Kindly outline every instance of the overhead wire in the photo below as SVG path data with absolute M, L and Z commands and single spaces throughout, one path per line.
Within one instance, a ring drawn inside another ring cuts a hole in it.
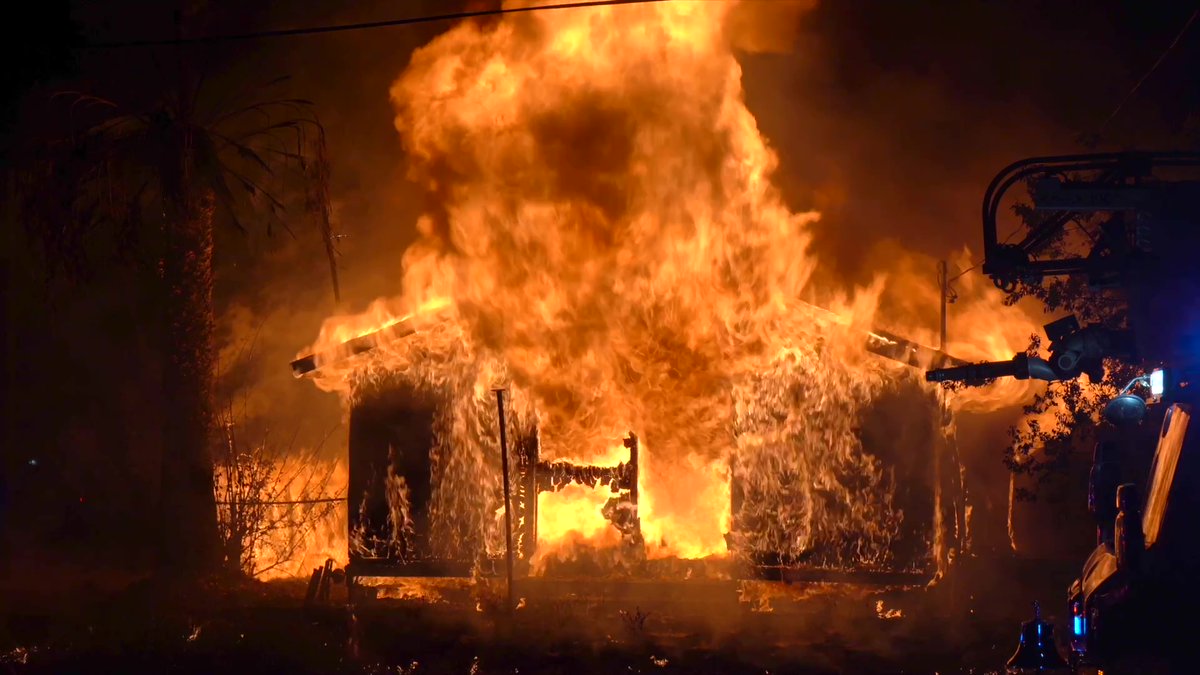
M 116 49 L 142 47 L 188 45 L 199 45 L 287 37 L 326 34 L 461 20 L 511 14 L 596 7 L 645 4 L 664 2 L 669 0 L 583 0 L 574 2 L 467 11 L 356 23 L 268 30 L 243 33 L 235 33 L 205 36 L 118 41 L 84 44 L 79 49 Z
M 1141 87 L 1166 59 L 1169 54 L 1176 48 L 1200 14 L 1200 7 L 1198 7 L 1191 14 L 1175 37 L 1157 59 L 1114 109 L 1101 125 L 1097 133 L 1098 137 L 1116 117 L 1124 107 L 1136 94 Z
M 1173 39 L 1106 118 L 1095 133 L 1096 137 L 1100 137 L 1107 127 L 1133 98 L 1144 84 L 1176 48 L 1200 15 L 1200 7 L 1196 7 L 1191 13 Z M 1020 232 L 1023 226 L 1017 225 L 1001 243 L 1008 243 L 1014 236 Z M 963 274 L 979 267 L 979 262 L 967 270 Z

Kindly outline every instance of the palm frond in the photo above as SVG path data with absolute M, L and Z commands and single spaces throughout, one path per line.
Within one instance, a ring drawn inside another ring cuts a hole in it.
M 220 154 L 209 134 L 199 134 L 197 137 L 193 160 L 203 187 L 212 191 L 221 210 L 236 229 L 244 233 L 249 232 L 238 218 L 236 205 L 237 201 L 228 185 L 226 169 L 220 160 Z
M 305 157 L 300 153 L 277 149 L 275 148 L 266 148 L 265 151 L 272 154 L 277 155 L 283 158 L 297 162 L 297 164 L 303 166 L 307 161 Z
M 191 115 L 190 115 L 193 119 L 197 118 L 196 110 L 197 102 L 199 101 L 203 86 L 207 78 L 204 72 L 202 70 L 196 78 L 195 86 L 192 88 L 190 101 Z
M 231 168 L 226 164 L 222 162 L 221 166 L 224 172 L 233 178 L 250 194 L 254 196 L 261 197 L 266 200 L 273 210 L 285 211 L 286 207 L 280 200 L 253 180 Z
M 68 267 L 80 267 L 97 228 L 110 226 L 118 248 L 130 252 L 144 246 L 142 215 L 157 221 L 162 210 L 157 200 L 178 201 L 198 189 L 210 191 L 230 225 L 244 232 L 248 229 L 238 217 L 243 198 L 270 212 L 264 222 L 269 235 L 277 224 L 296 237 L 285 214 L 285 190 L 292 187 L 288 178 L 295 170 L 302 182 L 304 213 L 313 218 L 326 254 L 335 300 L 340 301 L 336 243 L 330 201 L 330 170 L 324 129 L 315 113 L 313 100 L 297 97 L 262 100 L 236 106 L 223 102 L 215 109 L 210 123 L 200 121 L 190 102 L 168 100 L 149 109 L 125 112 L 113 101 L 82 92 L 58 92 L 75 109 L 104 108 L 105 115 L 89 115 L 87 123 L 66 137 L 39 149 L 44 156 L 28 173 L 26 209 L 32 214 L 26 224 L 43 236 L 47 252 Z M 290 79 L 279 76 L 260 87 L 273 87 Z
M 270 88 L 278 85 L 291 79 L 290 75 L 282 75 L 264 83 L 256 85 L 248 85 L 232 91 L 226 96 L 220 99 L 212 108 L 209 126 L 213 125 L 223 115 L 229 112 L 226 108 L 234 102 L 245 99 L 252 89 L 257 89 L 261 90 Z
M 239 141 L 260 136 L 268 135 L 274 131 L 299 128 L 305 122 L 310 121 L 303 118 L 293 118 L 284 121 L 270 124 L 243 132 L 238 137 Z
M 58 98 L 67 97 L 72 98 L 71 108 L 74 109 L 76 106 L 88 104 L 99 105 L 115 109 L 120 107 L 116 103 L 110 100 L 78 91 L 66 90 L 68 91 L 61 91 L 51 94 L 50 99 L 52 101 Z
M 287 131 L 294 135 L 291 146 L 296 148 L 296 154 L 301 156 L 302 162 L 306 138 L 305 129 L 309 128 L 319 135 L 324 133 L 318 120 L 306 118 L 293 118 L 288 120 L 245 131 L 238 136 L 237 140 L 244 143 L 257 139 L 265 139 L 270 142 L 279 140 L 275 133 Z
M 244 145 L 238 144 L 234 144 L 234 148 L 239 156 L 254 163 L 265 172 L 269 174 L 273 172 L 272 166 L 260 156 L 255 151 Z
M 52 139 L 36 144 L 20 171 L 24 179 L 18 190 L 18 202 L 26 229 L 40 244 L 51 274 L 64 273 L 68 279 L 79 280 L 89 278 L 91 265 L 90 254 L 105 251 L 119 259 L 129 259 L 133 252 L 126 247 L 135 246 L 137 222 L 129 222 L 130 216 L 139 213 L 136 204 L 145 194 L 137 189 L 127 193 L 122 188 L 129 172 L 117 148 L 129 144 L 134 136 L 120 127 L 129 121 L 125 115 L 94 124 L 81 132 L 76 131 L 66 138 Z M 97 232 L 108 227 L 117 245 L 96 243 Z
M 98 123 L 89 127 L 82 132 L 85 136 L 97 137 L 126 132 L 132 129 L 137 124 L 144 124 L 145 120 L 135 115 L 118 115 Z
M 117 252 L 125 261 L 131 261 L 140 264 L 144 264 L 144 260 L 140 254 L 144 247 L 142 238 L 144 225 L 140 206 L 150 185 L 150 180 L 143 180 L 128 196 L 122 195 L 116 198 L 110 197 L 111 203 L 109 209 L 114 211 L 119 208 L 124 208 L 125 212 L 122 217 L 117 220 L 118 229 L 117 234 L 118 239 Z
M 296 114 L 300 114 L 304 110 L 315 106 L 312 101 L 305 99 L 275 99 L 273 100 L 262 101 L 247 105 L 219 116 L 213 121 L 211 126 L 218 127 L 243 115 L 253 112 L 266 112 L 273 108 L 284 108 L 292 110 Z

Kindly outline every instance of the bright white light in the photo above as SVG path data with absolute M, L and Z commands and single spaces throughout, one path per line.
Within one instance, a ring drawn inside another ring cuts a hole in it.
M 1161 369 L 1155 369 L 1150 375 L 1150 386 L 1152 395 L 1159 396 L 1163 394 L 1165 389 L 1164 382 L 1164 371 Z

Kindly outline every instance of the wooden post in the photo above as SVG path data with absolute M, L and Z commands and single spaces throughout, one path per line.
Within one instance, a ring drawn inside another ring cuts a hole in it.
M 515 608 L 513 582 L 514 567 L 512 539 L 511 504 L 511 497 L 507 442 L 504 409 L 504 389 L 496 389 L 498 412 L 503 484 L 506 554 L 507 594 L 507 611 L 511 612 Z
M 945 565 L 949 590 L 949 609 L 951 617 L 957 617 L 960 605 L 958 596 L 960 591 L 959 574 L 949 569 L 949 549 L 953 547 L 960 565 L 965 558 L 963 548 L 965 541 L 965 504 L 967 497 L 967 488 L 957 461 L 949 468 L 958 478 L 958 503 L 951 504 L 954 520 L 952 538 L 948 537 L 947 529 L 950 525 L 942 520 L 947 516 L 941 493 L 946 486 L 943 481 L 943 459 L 940 451 L 935 457 L 935 507 L 937 514 L 935 520 L 938 524 L 943 543 L 941 554 L 947 556 L 944 562 L 938 560 L 938 567 Z M 939 349 L 944 354 L 947 346 L 947 325 L 948 305 L 952 298 L 947 260 L 940 260 L 937 267 L 938 275 L 940 314 Z M 946 391 L 940 387 L 937 389 L 940 421 L 943 432 L 943 442 L 948 444 L 943 450 L 948 452 L 955 442 L 946 432 L 952 420 Z
M 329 600 L 332 580 L 333 562 L 333 558 L 327 558 L 322 570 L 321 578 L 318 593 L 318 599 L 321 604 L 327 604 Z

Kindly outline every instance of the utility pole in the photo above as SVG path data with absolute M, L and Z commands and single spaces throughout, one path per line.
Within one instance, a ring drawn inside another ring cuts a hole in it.
M 954 460 L 950 468 L 953 473 L 951 479 L 958 478 L 958 501 L 951 504 L 954 519 L 952 542 L 945 542 L 942 547 L 953 546 L 959 558 L 963 558 L 963 550 L 966 545 L 966 510 L 967 488 L 960 469 L 955 440 L 952 435 L 951 416 L 947 392 L 939 386 L 937 393 L 937 398 L 947 453 L 953 453 Z M 939 348 L 944 355 L 947 345 L 947 325 L 948 305 L 955 297 L 950 286 L 947 260 L 939 260 L 937 266 L 940 313 L 939 336 Z M 945 486 L 942 452 L 935 459 L 935 483 L 938 487 L 935 502 L 938 516 L 937 521 L 943 537 L 946 536 L 947 524 L 941 520 L 947 516 L 940 493 Z M 951 616 L 957 616 L 960 605 L 960 592 L 959 575 L 948 570 L 950 562 L 948 556 L 945 561 L 948 577 Z
M 940 326 L 939 349 L 944 353 L 946 349 L 947 333 L 947 307 L 949 296 L 948 263 L 944 260 L 938 261 L 938 281 L 940 292 Z

